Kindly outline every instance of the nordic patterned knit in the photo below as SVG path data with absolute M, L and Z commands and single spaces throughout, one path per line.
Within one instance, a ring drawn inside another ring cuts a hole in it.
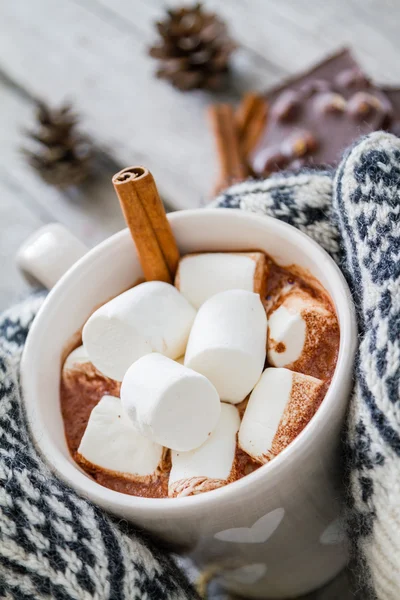
M 214 206 L 236 208 L 276 217 L 302 230 L 320 244 L 340 265 L 350 286 L 357 310 L 359 334 L 359 346 L 355 363 L 355 383 L 349 409 L 343 447 L 345 459 L 345 484 L 347 492 L 347 530 L 352 546 L 352 565 L 356 578 L 356 587 L 361 599 L 399 600 L 400 596 L 400 139 L 387 133 L 375 132 L 362 139 L 347 151 L 336 172 L 314 173 L 310 171 L 295 175 L 279 174 L 264 181 L 245 182 L 231 187 L 214 202 Z
M 278 174 L 264 181 L 253 181 L 235 185 L 220 196 L 212 205 L 237 208 L 276 217 L 299 228 L 323 246 L 341 266 L 352 290 L 357 309 L 360 341 L 355 368 L 355 384 L 348 415 L 344 448 L 346 461 L 347 523 L 359 579 L 356 585 L 363 599 L 396 600 L 400 598 L 400 415 L 399 385 L 400 371 L 400 139 L 378 131 L 363 139 L 350 149 L 335 173 L 303 171 L 299 174 Z M 51 473 L 30 441 L 23 414 L 19 384 L 19 361 L 29 327 L 43 299 L 43 295 L 38 295 L 3 314 L 0 320 L 0 598 L 28 600 L 107 600 L 177 600 L 198 598 L 166 552 L 132 526 L 111 517 L 78 496 Z

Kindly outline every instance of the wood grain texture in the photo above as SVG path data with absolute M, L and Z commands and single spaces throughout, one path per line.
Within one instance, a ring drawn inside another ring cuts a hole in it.
M 33 94 L 58 103 L 69 94 L 86 118 L 89 132 L 105 147 L 110 149 L 120 164 L 143 164 L 152 171 L 163 197 L 175 208 L 193 207 L 207 199 L 215 173 L 213 147 L 205 122 L 205 109 L 213 99 L 211 95 L 201 92 L 183 94 L 154 78 L 155 61 L 146 55 L 146 48 L 152 39 L 153 31 L 151 16 L 146 14 L 147 2 L 137 11 L 126 5 L 126 13 L 140 13 L 139 22 L 143 22 L 143 28 L 133 24 L 124 15 L 120 16 L 109 10 L 104 15 L 95 1 L 54 3 L 50 0 L 37 0 L 34 4 L 16 0 L 15 4 L 4 2 L 1 11 L 4 32 L 0 39 L 0 56 L 8 56 L 5 69 L 10 76 Z M 257 80 L 265 85 L 277 81 L 279 70 L 272 73 L 259 57 L 244 49 L 236 71 L 236 89 L 232 90 L 232 96 L 236 96 Z
M 0 289 L 0 309 L 5 308 L 18 300 L 28 293 L 30 289 L 30 285 L 17 270 L 14 264 L 14 257 L 17 250 L 24 240 L 37 229 L 44 224 L 40 217 L 29 209 L 23 202 L 16 198 L 15 190 L 12 180 L 7 180 L 0 172 L 0 221 L 1 225 L 0 246 L 0 262 L 1 266 Z M 4 227 L 3 223 L 7 223 L 7 227 Z
M 73 96 L 78 106 L 87 116 L 88 129 L 102 144 L 110 149 L 120 164 L 146 164 L 154 173 L 162 195 L 175 208 L 195 206 L 207 198 L 215 170 L 212 145 L 205 125 L 204 110 L 211 100 L 210 95 L 203 92 L 180 94 L 165 83 L 154 79 L 155 62 L 145 53 L 154 36 L 152 21 L 163 14 L 163 0 L 136 0 L 134 11 L 130 0 L 71 0 L 61 3 L 44 0 L 28 3 L 24 0 L 16 0 L 11 3 L 3 0 L 1 7 L 3 29 L 0 41 L 0 51 L 6 72 L 32 93 L 59 102 L 67 95 Z M 209 0 L 208 4 L 217 9 L 228 21 L 234 36 L 242 46 L 233 61 L 234 83 L 229 95 L 236 98 L 240 92 L 251 87 L 262 89 L 274 83 L 283 75 L 304 68 L 328 52 L 345 43 L 350 43 L 357 48 L 357 55 L 370 72 L 383 81 L 394 83 L 400 79 L 400 68 L 396 60 L 397 30 L 388 15 L 400 10 L 390 1 L 347 2 L 343 0 L 326 5 L 313 0 L 304 5 L 293 0 L 250 0 L 246 2 Z
M 100 164 L 92 179 L 79 190 L 72 190 L 63 193 L 43 183 L 26 164 L 19 150 L 24 141 L 22 127 L 32 121 L 32 104 L 9 86 L 3 83 L 0 87 L 0 243 L 1 250 L 0 311 L 29 290 L 17 270 L 14 261 L 15 253 L 24 240 L 36 229 L 44 224 L 52 222 L 61 222 L 73 231 L 75 235 L 91 247 L 124 227 L 124 220 L 110 180 L 116 169 L 114 165 Z

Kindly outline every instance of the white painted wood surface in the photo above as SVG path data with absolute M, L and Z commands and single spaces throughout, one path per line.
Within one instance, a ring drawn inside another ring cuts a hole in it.
M 17 272 L 13 258 L 20 243 L 40 225 L 53 221 L 61 221 L 91 247 L 124 225 L 110 181 L 112 175 L 121 165 L 144 164 L 152 170 L 164 200 L 175 209 L 199 206 L 207 201 L 216 173 L 213 144 L 205 123 L 205 109 L 216 97 L 204 92 L 180 93 L 152 76 L 157 64 L 145 54 L 155 35 L 152 22 L 163 15 L 165 0 L 0 0 L 0 310 L 27 293 L 29 287 Z M 233 35 L 242 46 L 233 59 L 233 77 L 229 90 L 217 97 L 236 101 L 245 90 L 263 90 L 285 77 L 309 66 L 340 46 L 350 45 L 368 73 L 381 83 L 400 84 L 399 34 L 400 3 L 396 0 L 337 0 L 330 2 L 313 0 L 208 0 L 207 5 L 216 10 L 228 21 Z M 55 104 L 69 97 L 83 116 L 86 128 L 98 145 L 116 161 L 104 161 L 98 166 L 96 176 L 81 189 L 63 193 L 44 184 L 25 164 L 18 150 L 23 140 L 21 129 L 32 122 L 32 99 L 35 95 Z M 344 573 L 324 589 L 306 597 L 310 600 L 348 600 L 355 597 L 349 590 L 348 574 Z
M 216 97 L 204 92 L 180 93 L 152 76 L 157 64 L 145 54 L 155 35 L 153 21 L 162 16 L 165 2 L 161 0 L 12 0 L 0 0 L 0 71 L 5 75 L 0 81 L 0 188 L 2 192 L 0 249 L 7 266 L 7 276 L 0 278 L 0 308 L 5 306 L 26 289 L 12 264 L 12 257 L 25 232 L 35 227 L 34 223 L 58 220 L 68 225 L 90 245 L 120 228 L 122 221 L 109 180 L 116 166 L 101 166 L 98 176 L 78 192 L 60 193 L 43 184 L 24 164 L 17 151 L 22 139 L 21 128 L 32 121 L 32 97 L 37 96 L 56 104 L 69 97 L 83 116 L 86 128 L 98 145 L 111 155 L 118 165 L 142 163 L 153 171 L 162 195 L 170 206 L 177 209 L 198 206 L 207 202 L 216 171 L 212 141 L 205 120 L 205 109 Z M 246 89 L 266 89 L 286 76 L 306 67 L 342 45 L 351 44 L 363 66 L 380 82 L 400 84 L 400 65 L 396 57 L 400 44 L 397 25 L 400 9 L 398 0 L 338 0 L 328 3 L 312 0 L 208 0 L 207 5 L 216 10 L 228 21 L 233 35 L 241 45 L 233 60 L 233 76 L 230 89 L 218 97 L 237 100 Z M 11 206 L 6 210 L 6 197 L 11 198 Z

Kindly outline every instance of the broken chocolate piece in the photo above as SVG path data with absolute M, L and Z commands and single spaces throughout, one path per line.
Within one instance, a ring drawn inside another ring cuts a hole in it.
M 347 112 L 355 118 L 361 120 L 370 117 L 373 112 L 379 111 L 383 113 L 390 109 L 388 106 L 384 106 L 380 100 L 373 95 L 367 92 L 357 92 L 349 99 L 347 107 Z
M 266 163 L 270 164 L 271 157 L 277 154 L 278 150 L 289 158 L 288 162 L 282 161 L 280 168 L 285 168 L 298 157 L 303 157 L 307 166 L 335 166 L 339 161 L 344 150 L 361 136 L 388 126 L 393 122 L 391 103 L 384 91 L 370 83 L 348 50 L 344 50 L 327 59 L 308 72 L 289 80 L 284 84 L 266 94 L 266 100 L 276 110 L 271 110 L 270 117 L 258 144 L 250 158 L 251 167 L 256 174 L 262 175 L 269 171 L 265 169 Z M 277 116 L 276 109 L 285 98 L 290 99 L 298 106 L 289 119 L 283 119 Z M 310 143 L 297 142 L 293 144 L 293 135 L 297 136 L 299 131 L 308 131 Z M 349 99 L 359 98 L 361 93 L 367 95 L 368 101 L 365 106 L 359 100 L 355 109 L 351 103 L 348 111 Z M 275 164 L 281 162 L 273 158 Z
M 282 148 L 283 154 L 291 158 L 297 158 L 302 157 L 306 155 L 315 151 L 318 145 L 318 143 L 315 137 L 310 131 L 298 131 L 292 135 L 282 144 Z
M 363 72 L 358 68 L 349 68 L 351 69 L 346 69 L 340 72 L 335 79 L 335 83 L 338 87 L 349 88 L 354 88 L 361 89 L 369 87 L 371 84 L 369 80 Z
M 278 97 L 271 109 L 271 114 L 275 116 L 278 121 L 285 121 L 292 120 L 297 114 L 299 110 L 300 106 L 300 96 L 295 92 L 291 90 L 286 90 Z
M 326 93 L 318 94 L 315 98 L 315 106 L 317 111 L 324 114 L 329 113 L 340 113 L 345 111 L 347 102 L 344 97 L 340 94 L 332 92 L 328 92 Z
M 261 151 L 257 157 L 257 171 L 266 175 L 283 169 L 287 166 L 289 161 L 289 157 L 276 148 L 266 148 L 262 153 Z
M 392 108 L 392 115 L 387 118 L 383 127 L 395 135 L 400 137 L 400 88 L 388 87 L 381 87 L 382 91 L 389 100 Z
M 307 81 L 304 85 L 300 86 L 299 90 L 303 98 L 308 98 L 317 93 L 329 92 L 332 88 L 332 85 L 328 81 L 322 79 L 322 80 Z

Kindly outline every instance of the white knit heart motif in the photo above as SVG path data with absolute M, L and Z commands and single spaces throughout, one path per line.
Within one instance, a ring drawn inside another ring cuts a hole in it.
M 214 535 L 214 538 L 221 541 L 236 543 L 264 543 L 271 537 L 283 519 L 285 512 L 284 508 L 277 508 L 258 519 L 250 528 L 246 527 L 233 528 L 219 532 Z

